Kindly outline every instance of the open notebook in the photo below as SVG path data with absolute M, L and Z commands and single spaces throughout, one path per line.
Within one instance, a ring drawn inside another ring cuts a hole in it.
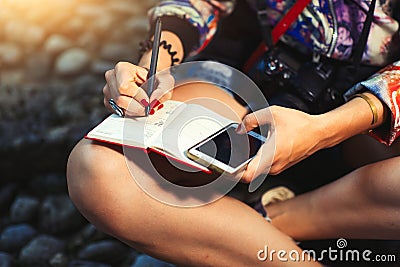
M 186 150 L 234 121 L 220 115 L 213 111 L 197 104 L 188 104 L 178 101 L 168 100 L 163 103 L 163 108 L 146 117 L 120 117 L 114 114 L 108 117 L 87 134 L 85 137 L 89 139 L 121 145 L 140 148 L 157 152 L 204 171 L 208 172 L 207 168 L 189 159 L 186 155 Z

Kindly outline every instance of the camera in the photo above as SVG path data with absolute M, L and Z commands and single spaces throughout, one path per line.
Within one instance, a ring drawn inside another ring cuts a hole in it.
M 301 109 L 312 113 L 318 113 L 326 111 L 339 104 L 343 99 L 342 95 L 332 86 L 334 80 L 335 70 L 334 64 L 327 60 L 313 60 L 312 57 L 304 54 L 294 53 L 292 49 L 284 47 L 283 49 L 279 46 L 265 53 L 264 60 L 264 70 L 265 80 L 271 81 L 279 87 L 278 90 L 280 94 L 290 94 L 291 102 L 295 96 L 299 99 L 294 102 L 299 102 L 299 105 L 294 104 L 292 105 L 302 107 Z M 307 108 L 303 107 L 307 104 Z

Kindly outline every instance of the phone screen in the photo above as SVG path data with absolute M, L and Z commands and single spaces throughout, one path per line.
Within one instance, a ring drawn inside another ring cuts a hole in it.
M 199 151 L 221 162 L 234 168 L 236 168 L 254 156 L 264 142 L 264 141 L 254 136 L 258 135 L 253 133 L 244 134 L 240 134 L 236 133 L 236 127 L 232 126 L 216 135 L 212 138 L 206 142 L 195 148 Z

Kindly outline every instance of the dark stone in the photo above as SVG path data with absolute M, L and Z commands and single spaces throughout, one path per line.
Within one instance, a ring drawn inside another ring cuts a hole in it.
M 12 256 L 6 253 L 2 252 L 0 252 L 0 267 L 12 267 L 13 265 L 13 260 Z
M 112 266 L 107 264 L 95 262 L 90 261 L 78 260 L 72 260 L 68 265 L 68 267 L 110 267 Z
M 118 241 L 114 240 L 105 240 L 94 243 L 88 245 L 78 252 L 78 257 L 79 259 L 106 263 L 114 265 L 123 261 L 128 254 L 130 250 L 127 246 Z
M 0 236 L 0 251 L 13 252 L 17 252 L 25 245 L 36 235 L 37 231 L 31 226 L 27 224 L 21 224 L 17 225 L 12 225 L 4 229 Z
M 49 262 L 52 267 L 67 267 L 68 265 L 68 257 L 63 253 L 56 253 L 50 260 Z
M 64 247 L 64 243 L 60 240 L 54 237 L 46 235 L 40 235 L 31 241 L 25 246 L 21 249 L 18 260 L 21 266 L 38 267 L 48 267 L 50 266 L 49 262 L 53 257 L 56 254 L 63 251 Z
M 4 212 L 9 210 L 11 204 L 15 197 L 17 189 L 17 185 L 14 183 L 9 183 L 0 188 L 0 214 L 4 213 Z
M 34 197 L 26 196 L 20 196 L 16 198 L 16 199 L 13 203 L 10 210 L 10 220 L 13 222 L 17 223 L 28 222 L 33 221 L 33 220 L 37 214 L 38 208 L 40 203 L 38 199 Z
M 77 210 L 69 198 L 66 194 L 61 194 L 63 195 L 49 196 L 44 199 L 40 208 L 39 215 L 39 225 L 41 229 L 45 232 L 52 234 L 56 234 L 65 233 L 78 229 L 84 225 L 86 221 L 83 217 Z
M 85 244 L 102 240 L 108 237 L 106 234 L 100 231 L 93 225 L 89 223 L 85 226 L 69 240 L 67 244 L 67 248 L 70 250 L 74 250 L 78 248 L 80 248 Z

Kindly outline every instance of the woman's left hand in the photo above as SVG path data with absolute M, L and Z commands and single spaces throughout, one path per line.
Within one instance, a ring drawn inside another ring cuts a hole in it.
M 238 174 L 243 182 L 250 182 L 255 178 L 263 174 L 277 174 L 311 155 L 323 147 L 320 146 L 320 140 L 324 138 L 323 133 L 323 126 L 318 120 L 318 115 L 312 115 L 296 110 L 278 106 L 273 106 L 260 110 L 245 116 L 237 132 L 243 133 L 264 124 L 269 124 L 273 126 L 270 135 L 267 140 L 262 146 L 254 158 L 250 161 L 245 170 Z

